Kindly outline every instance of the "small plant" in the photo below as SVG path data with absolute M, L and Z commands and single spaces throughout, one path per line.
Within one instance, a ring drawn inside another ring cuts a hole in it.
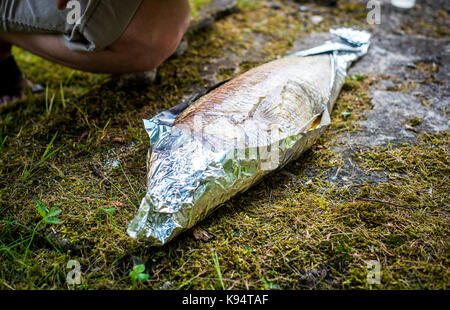
M 35 200 L 35 201 L 37 205 L 37 210 L 42 217 L 42 219 L 37 223 L 32 232 L 29 243 L 26 247 L 24 257 L 25 258 L 27 257 L 32 241 L 33 243 L 34 237 L 35 235 L 42 223 L 49 224 L 60 224 L 64 223 L 56 217 L 56 216 L 62 212 L 58 207 L 53 207 L 49 209 L 45 204 L 37 200 Z
M 36 199 L 35 201 L 37 205 L 37 209 L 39 213 L 42 217 L 42 222 L 46 223 L 47 224 L 62 224 L 63 222 L 57 218 L 57 215 L 61 213 L 63 211 L 57 207 L 53 207 L 49 209 L 48 208 L 45 204 L 40 202 Z
M 268 282 L 264 279 L 262 279 L 263 284 L 265 289 L 268 290 L 280 290 L 280 287 L 276 284 L 270 283 Z
M 144 273 L 145 269 L 145 265 L 144 264 L 140 264 L 134 266 L 132 271 L 129 274 L 130 278 L 132 279 L 133 285 L 133 290 L 134 288 L 135 290 L 137 281 L 144 281 L 148 279 L 149 278 L 149 274 Z
M 344 118 L 349 118 L 347 117 L 351 116 L 351 112 L 345 111 L 341 113 L 341 116 Z
M 353 76 L 353 79 L 356 81 L 360 81 L 364 80 L 364 76 L 356 74 Z
M 112 216 L 115 210 L 115 208 L 113 207 L 109 208 L 102 208 L 103 211 L 107 214 L 111 216 Z

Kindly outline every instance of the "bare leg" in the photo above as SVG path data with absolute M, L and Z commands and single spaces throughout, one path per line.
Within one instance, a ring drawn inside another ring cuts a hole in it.
M 11 45 L 8 43 L 0 41 L 0 62 L 8 58 L 11 54 Z
M 144 0 L 124 34 L 105 51 L 91 53 L 75 52 L 68 49 L 61 41 L 60 36 L 43 34 L 9 33 L 4 32 L 0 33 L 0 46 L 10 44 L 16 45 L 46 59 L 75 69 L 92 72 L 113 73 L 124 73 L 148 71 L 157 67 L 174 52 L 189 24 L 190 8 L 188 0 Z M 7 53 L 5 48 L 3 57 L 7 57 Z M 0 58 L 3 56 L 0 49 Z
M 6 103 L 17 100 L 22 96 L 23 90 L 25 86 L 26 81 L 24 80 L 11 55 L 11 45 L 8 43 L 0 41 L 0 74 L 5 74 L 5 76 L 0 76 L 0 106 Z

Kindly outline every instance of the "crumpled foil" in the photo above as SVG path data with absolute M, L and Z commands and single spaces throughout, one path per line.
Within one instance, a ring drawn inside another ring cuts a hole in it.
M 321 93 L 315 85 L 308 85 L 308 81 L 304 81 L 304 92 L 296 95 L 311 106 L 312 117 L 303 123 L 296 134 L 282 135 L 278 129 L 271 131 L 270 139 L 262 134 L 263 139 L 251 139 L 241 143 L 224 143 L 219 147 L 210 145 L 209 139 L 176 127 L 174 123 L 181 111 L 171 110 L 165 111 L 148 120 L 143 121 L 150 138 L 150 147 L 147 163 L 148 169 L 147 192 L 134 219 L 129 223 L 128 234 L 132 237 L 147 240 L 152 245 L 161 246 L 202 220 L 216 208 L 235 195 L 248 189 L 266 175 L 296 159 L 306 150 L 313 145 L 330 123 L 330 113 L 347 76 L 347 70 L 351 63 L 367 53 L 370 43 L 370 34 L 365 31 L 358 31 L 347 27 L 329 31 L 337 38 L 312 49 L 291 54 L 285 57 L 306 57 L 322 54 L 330 59 L 330 69 L 329 75 L 331 83 L 326 94 Z M 286 126 L 299 125 L 290 123 L 287 118 Z M 245 137 L 252 137 L 252 133 L 246 132 Z M 275 124 L 264 124 L 269 127 Z M 256 126 L 255 131 L 260 127 Z

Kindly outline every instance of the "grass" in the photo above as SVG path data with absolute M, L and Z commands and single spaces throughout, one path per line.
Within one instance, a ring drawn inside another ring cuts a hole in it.
M 449 133 L 431 134 L 421 133 L 417 144 L 405 144 L 358 150 L 351 155 L 365 173 L 379 173 L 385 175 L 384 183 L 364 182 L 345 187 L 329 180 L 339 167 L 344 168 L 343 154 L 333 150 L 336 135 L 361 130 L 357 124 L 364 111 L 371 108 L 368 90 L 375 77 L 352 77 L 348 81 L 333 112 L 331 127 L 312 149 L 280 172 L 272 175 L 246 193 L 234 198 L 199 225 L 216 237 L 207 242 L 197 240 L 188 232 L 162 248 L 150 248 L 126 235 L 127 225 L 134 215 L 145 192 L 146 162 L 148 140 L 141 120 L 178 103 L 184 95 L 209 84 L 201 76 L 202 69 L 224 55 L 238 54 L 245 58 L 237 67 L 245 70 L 283 54 L 290 49 L 294 40 L 305 33 L 325 30 L 332 24 L 364 23 L 359 6 L 352 6 L 337 15 L 337 9 L 323 9 L 324 22 L 313 26 L 292 4 L 280 3 L 290 13 L 283 17 L 280 12 L 246 1 L 239 12 L 218 22 L 213 29 L 190 38 L 190 47 L 183 57 L 169 60 L 160 67 L 156 83 L 144 89 L 121 89 L 106 75 L 87 74 L 50 63 L 17 48 L 14 53 L 25 74 L 35 82 L 47 85 L 46 95 L 30 97 L 19 104 L 2 109 L 0 116 L 0 289 L 67 289 L 68 261 L 78 261 L 82 273 L 81 282 L 75 289 L 312 289 L 447 289 L 449 280 L 448 149 Z M 367 263 L 370 259 L 381 263 L 381 284 L 367 284 Z M 264 37 L 267 43 L 262 50 L 252 51 L 255 33 Z M 232 77 L 240 72 L 223 68 L 217 72 L 221 79 Z
M 60 150 L 62 146 L 52 151 L 51 150 L 53 146 L 53 143 L 56 138 L 58 133 L 55 133 L 55 134 L 47 146 L 37 163 L 34 163 L 33 160 L 35 155 L 34 151 L 31 158 L 29 162 L 26 162 L 22 176 L 22 181 L 25 182 L 35 174 L 36 174 L 39 169 L 54 155 Z
M 218 278 L 220 282 L 221 286 L 222 289 L 225 290 L 225 286 L 223 281 L 222 274 L 220 267 L 219 258 L 218 260 L 217 252 L 216 254 L 213 250 L 212 255 L 212 257 L 216 271 Z

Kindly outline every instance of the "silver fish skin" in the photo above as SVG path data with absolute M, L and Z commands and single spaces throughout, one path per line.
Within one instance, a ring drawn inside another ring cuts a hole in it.
M 313 49 L 292 54 L 252 69 L 198 99 L 178 115 L 170 111 L 163 112 L 149 120 L 143 121 L 150 138 L 150 147 L 148 157 L 147 192 L 134 219 L 129 223 L 128 234 L 132 237 L 147 240 L 151 245 L 162 246 L 184 231 L 192 227 L 207 216 L 216 208 L 237 194 L 245 191 L 262 179 L 266 175 L 296 159 L 316 141 L 330 123 L 330 113 L 344 83 L 350 64 L 367 53 L 370 43 L 370 33 L 347 28 L 330 30 L 337 38 Z

